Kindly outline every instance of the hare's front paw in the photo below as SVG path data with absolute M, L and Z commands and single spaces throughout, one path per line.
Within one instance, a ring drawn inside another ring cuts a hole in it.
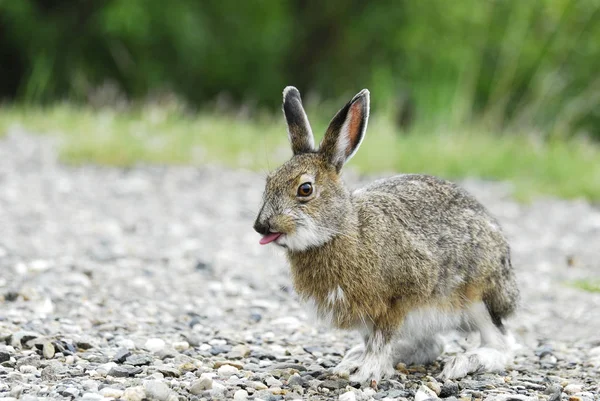
M 371 386 L 375 385 L 381 381 L 382 379 L 386 379 L 391 377 L 395 374 L 395 370 L 389 361 L 386 361 L 386 363 L 380 363 L 376 364 L 368 363 L 363 363 L 358 369 L 356 373 L 350 375 L 350 382 L 367 383 L 371 385 Z
M 364 355 L 364 344 L 359 344 L 348 351 L 345 355 L 341 362 L 333 369 L 333 373 L 341 377 L 348 378 L 350 374 L 358 370 L 363 361 Z
M 395 372 L 392 362 L 392 360 L 388 354 L 384 353 L 365 353 L 358 363 L 358 368 L 355 373 L 350 375 L 350 381 L 362 383 L 368 382 L 370 385 L 377 384 L 382 379 L 388 378 L 393 376 Z

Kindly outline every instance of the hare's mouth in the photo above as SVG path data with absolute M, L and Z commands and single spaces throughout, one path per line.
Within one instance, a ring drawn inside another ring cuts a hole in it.
M 261 245 L 265 245 L 275 241 L 281 236 L 283 235 L 283 233 L 277 232 L 270 232 L 262 237 L 259 242 Z

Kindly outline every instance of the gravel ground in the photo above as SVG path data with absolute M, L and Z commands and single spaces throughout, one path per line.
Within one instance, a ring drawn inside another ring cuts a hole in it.
M 435 378 L 444 359 L 464 345 L 465 339 L 449 338 L 447 355 L 428 367 L 399 367 L 396 379 L 381 383 L 377 391 L 330 375 L 330 369 L 359 337 L 321 327 L 310 321 L 295 299 L 283 254 L 272 247 L 259 247 L 257 234 L 251 229 L 263 187 L 262 175 L 213 167 L 185 168 L 142 167 L 130 169 L 62 166 L 51 141 L 12 129 L 0 144 L 0 400 L 72 399 L 93 400 L 111 399 L 140 400 L 264 399 L 417 400 L 440 397 L 450 400 L 600 400 L 600 295 L 576 289 L 567 283 L 600 274 L 600 209 L 581 201 L 540 200 L 526 206 L 512 201 L 508 184 L 473 181 L 462 182 L 501 220 L 511 242 L 523 300 L 519 314 L 507 324 L 523 346 L 510 369 L 506 373 L 473 375 L 461 380 L 439 382 Z M 361 179 L 348 173 L 346 180 L 354 187 Z

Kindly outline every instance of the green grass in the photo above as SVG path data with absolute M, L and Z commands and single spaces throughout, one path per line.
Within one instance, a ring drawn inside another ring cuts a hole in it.
M 64 162 L 72 164 L 90 163 L 118 166 L 128 166 L 141 163 L 180 164 L 199 164 L 212 163 L 266 171 L 272 169 L 291 155 L 287 142 L 283 117 L 267 115 L 253 120 L 239 119 L 211 114 L 190 115 L 169 107 L 148 106 L 120 113 L 113 110 L 94 111 L 89 108 L 78 108 L 68 105 L 60 105 L 47 108 L 29 108 L 9 106 L 0 108 L 0 136 L 14 126 L 20 126 L 36 133 L 48 133 L 61 139 L 60 156 Z M 409 134 L 399 134 L 386 118 L 375 116 L 370 121 L 367 136 L 355 158 L 348 163 L 350 167 L 364 173 L 416 172 L 433 174 L 452 179 L 475 177 L 513 182 L 516 196 L 524 201 L 543 194 L 566 198 L 583 198 L 600 202 L 600 145 L 582 139 L 541 141 L 538 136 L 513 133 L 494 134 L 475 127 L 458 130 L 416 128 Z M 325 131 L 326 120 L 314 122 L 313 128 L 317 134 Z
M 576 288 L 578 288 L 588 292 L 591 292 L 600 293 L 600 280 L 580 280 L 575 282 L 571 284 Z

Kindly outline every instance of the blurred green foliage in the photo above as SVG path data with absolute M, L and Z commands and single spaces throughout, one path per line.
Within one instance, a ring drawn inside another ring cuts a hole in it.
M 377 110 L 391 110 L 407 98 L 418 124 L 460 125 L 478 118 L 496 131 L 520 131 L 531 126 L 546 136 L 568 136 L 582 132 L 600 139 L 600 4 L 599 0 L 465 0 L 458 2 L 443 0 L 381 0 L 374 2 L 359 0 L 198 0 L 0 0 L 0 96 L 38 103 L 67 98 L 76 101 L 89 101 L 90 93 L 108 82 L 117 86 L 128 98 L 140 99 L 162 90 L 175 93 L 193 105 L 202 106 L 223 95 L 234 103 L 279 108 L 281 89 L 291 84 L 325 99 L 347 97 L 364 87 L 370 87 Z

